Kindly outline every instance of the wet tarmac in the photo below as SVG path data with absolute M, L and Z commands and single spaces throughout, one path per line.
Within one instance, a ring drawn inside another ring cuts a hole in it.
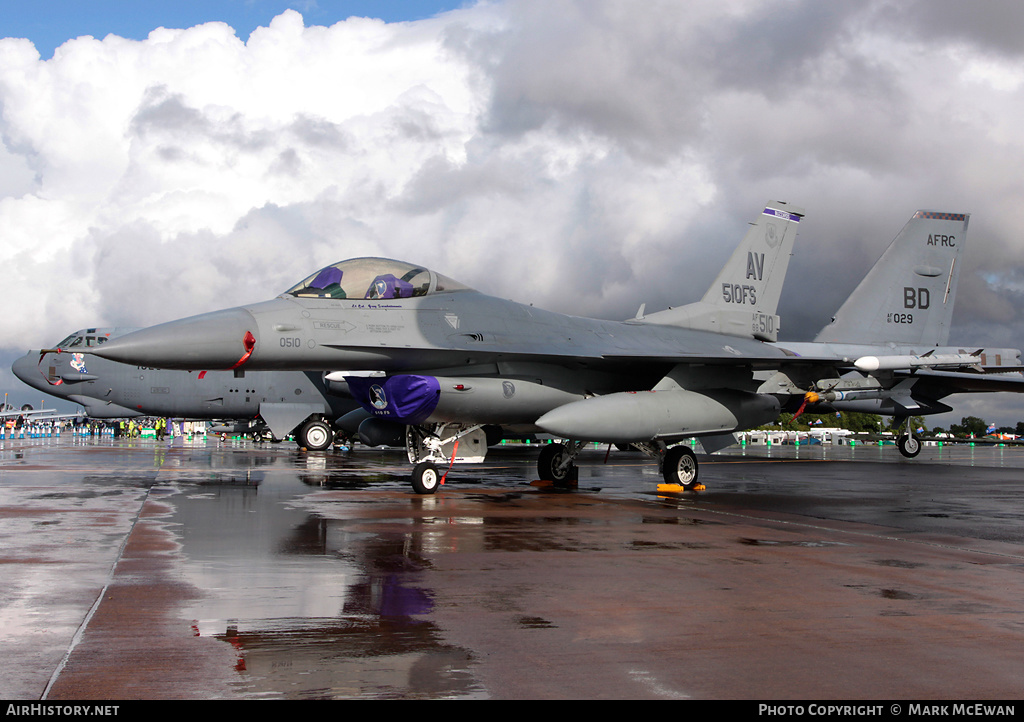
M 0 699 L 240 699 L 388 698 L 541 699 L 1015 699 L 1024 680 L 1024 448 L 929 446 L 916 461 L 904 461 L 893 447 L 759 447 L 700 459 L 705 492 L 659 496 L 657 469 L 638 453 L 584 451 L 578 490 L 562 491 L 534 486 L 536 448 L 494 450 L 484 465 L 453 468 L 448 483 L 433 497 L 412 494 L 404 451 L 303 454 L 289 444 L 255 446 L 247 442 L 61 439 L 6 441 L 0 448 L 0 645 L 5 663 Z

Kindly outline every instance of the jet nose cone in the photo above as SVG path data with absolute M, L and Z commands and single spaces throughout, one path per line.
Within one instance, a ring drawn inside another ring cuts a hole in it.
M 258 325 L 253 315 L 240 307 L 191 317 L 154 326 L 124 335 L 95 348 L 92 352 L 99 357 L 130 364 L 160 368 L 197 370 L 238 368 L 243 366 L 258 346 Z
M 30 352 L 17 360 L 12 364 L 12 371 L 17 378 L 23 382 L 35 388 L 40 388 L 44 381 L 43 377 L 38 367 L 39 353 Z

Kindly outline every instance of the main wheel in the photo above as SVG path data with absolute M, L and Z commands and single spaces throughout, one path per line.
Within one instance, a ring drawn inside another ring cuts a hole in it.
M 301 429 L 297 440 L 300 446 L 304 447 L 309 450 L 318 451 L 325 450 L 330 447 L 334 437 L 334 433 L 329 424 L 322 420 L 315 419 L 305 424 Z
M 922 447 L 920 441 L 915 437 L 908 435 L 903 435 L 898 438 L 897 442 L 897 446 L 901 454 L 907 458 L 913 458 L 919 455 Z
M 413 470 L 411 476 L 411 481 L 414 491 L 418 494 L 431 494 L 435 493 L 440 483 L 440 476 L 436 467 L 432 462 L 424 461 L 416 465 Z
M 538 474 L 542 480 L 558 483 L 564 483 L 575 480 L 578 474 L 578 468 L 571 463 L 563 467 L 561 464 L 567 453 L 565 445 L 554 443 L 545 446 L 540 453 L 538 460 Z
M 698 463 L 695 455 L 689 447 L 682 445 L 672 447 L 666 451 L 663 463 L 663 475 L 666 483 L 682 485 L 686 489 L 691 489 L 697 484 L 698 472 Z

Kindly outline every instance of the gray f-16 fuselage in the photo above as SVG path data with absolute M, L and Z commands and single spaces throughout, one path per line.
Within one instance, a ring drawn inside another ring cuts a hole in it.
M 351 281 L 339 289 L 317 287 L 315 277 L 271 301 L 150 328 L 125 337 L 99 351 L 106 356 L 171 367 L 268 369 L 299 368 L 327 371 L 374 371 L 384 378 L 344 375 L 354 394 L 377 419 L 403 424 L 497 424 L 519 431 L 549 431 L 562 436 L 562 428 L 547 428 L 539 421 L 548 411 L 596 396 L 622 406 L 621 413 L 648 415 L 641 407 L 656 397 L 640 398 L 624 392 L 649 391 L 678 366 L 700 365 L 687 379 L 692 392 L 725 388 L 712 402 L 719 412 L 709 417 L 706 402 L 684 407 L 657 430 L 659 438 L 682 438 L 698 434 L 717 434 L 766 423 L 777 417 L 781 405 L 774 396 L 757 394 L 756 368 L 773 368 L 793 358 L 785 351 L 756 339 L 646 322 L 641 319 L 617 322 L 567 316 L 488 296 L 457 285 L 431 271 L 388 259 L 358 259 L 329 267 Z M 380 277 L 400 279 L 409 276 L 416 284 L 406 297 L 367 298 Z M 632 433 L 613 413 L 593 435 L 635 442 L 649 440 L 647 429 Z M 576 421 L 595 422 L 595 417 L 584 409 Z M 423 394 L 413 386 L 427 385 Z
M 239 428 L 266 429 L 277 439 L 294 433 L 299 445 L 325 449 L 334 439 L 335 420 L 359 407 L 350 397 L 331 393 L 321 374 L 296 371 L 253 372 L 240 377 L 229 371 L 190 372 L 123 364 L 98 357 L 87 352 L 133 329 L 89 328 L 73 334 L 59 344 L 60 351 L 31 351 L 12 365 L 13 373 L 25 383 L 51 395 L 82 405 L 92 418 L 125 418 L 137 416 L 158 416 L 213 420 L 238 420 L 244 422 Z
M 987 364 L 977 351 L 945 347 L 967 215 L 918 211 L 891 246 L 880 273 L 871 273 L 814 344 L 777 342 L 780 325 L 776 307 L 801 211 L 774 202 L 766 207 L 700 302 L 647 315 L 619 322 L 569 316 L 482 294 L 422 266 L 380 258 L 354 259 L 323 268 L 273 300 L 166 323 L 126 335 L 94 351 L 103 357 L 146 366 L 244 371 L 279 369 L 317 370 L 346 383 L 371 418 L 363 422 L 371 436 L 384 438 L 386 427 L 404 429 L 416 491 L 432 493 L 439 481 L 434 463 L 480 456 L 483 424 L 549 433 L 570 440 L 568 445 L 551 445 L 542 453 L 539 469 L 543 478 L 564 479 L 584 441 L 629 442 L 657 456 L 667 478 L 689 486 L 697 477 L 696 457 L 679 440 L 699 435 L 707 452 L 731 443 L 731 432 L 772 422 L 783 409 L 838 399 L 837 392 L 889 406 L 901 418 L 939 408 L 936 398 L 967 389 L 958 378 L 985 372 L 997 356 L 1018 371 L 1019 350 L 989 350 Z M 972 377 L 970 391 L 985 388 Z

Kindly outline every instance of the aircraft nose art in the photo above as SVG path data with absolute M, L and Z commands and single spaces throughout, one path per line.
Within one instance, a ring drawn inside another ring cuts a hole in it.
M 180 369 L 227 369 L 242 368 L 258 347 L 259 335 L 257 322 L 249 312 L 239 307 L 191 317 L 147 328 L 116 338 L 92 351 L 97 356 L 125 363 L 161 368 Z

